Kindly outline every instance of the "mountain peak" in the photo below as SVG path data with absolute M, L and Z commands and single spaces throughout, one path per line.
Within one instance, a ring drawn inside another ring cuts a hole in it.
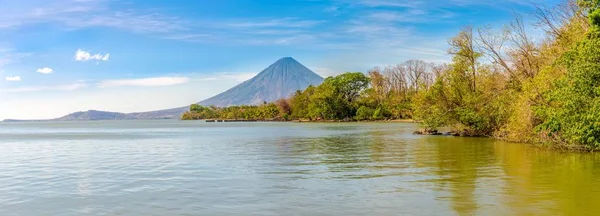
M 253 105 L 260 104 L 265 101 L 270 102 L 283 98 L 289 97 L 298 90 L 303 90 L 311 85 L 319 85 L 324 79 L 303 65 L 292 57 L 283 57 L 275 62 L 251 79 L 240 84 L 218 95 L 198 103 L 204 105 L 214 105 L 219 107 L 223 107 L 235 105 Z
M 278 62 L 281 61 L 291 61 L 298 62 L 292 57 L 283 57 L 279 59 Z
M 304 66 L 302 64 L 292 57 L 283 57 L 281 58 L 272 64 L 273 65 L 284 65 L 288 64 L 293 65 L 302 65 L 303 68 Z

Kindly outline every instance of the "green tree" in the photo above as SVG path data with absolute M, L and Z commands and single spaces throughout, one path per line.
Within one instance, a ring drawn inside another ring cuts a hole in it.
M 586 38 L 569 51 L 565 53 L 560 63 L 566 68 L 567 72 L 566 76 L 556 82 L 556 88 L 549 91 L 546 95 L 551 103 L 550 106 L 537 106 L 537 114 L 545 121 L 536 128 L 540 131 L 544 132 L 548 135 L 568 144 L 582 144 L 593 147 L 600 147 L 600 21 L 600 9 L 598 9 L 598 1 L 593 1 L 595 4 L 594 10 L 590 13 L 589 18 L 592 25 L 588 33 Z
M 427 91 L 419 93 L 414 98 L 415 119 L 422 122 L 427 129 L 436 129 L 443 126 L 450 126 L 464 135 L 471 136 L 491 136 L 505 121 L 506 115 L 502 110 L 502 103 L 495 103 L 501 100 L 502 90 L 504 85 L 503 76 L 493 70 L 488 66 L 481 64 L 478 60 L 483 56 L 475 48 L 472 29 L 466 28 L 450 41 L 451 48 L 449 53 L 453 55 L 452 65 L 437 76 L 435 83 Z
M 356 120 L 360 121 L 367 120 L 371 120 L 372 116 L 373 116 L 374 110 L 368 107 L 362 106 L 357 110 L 357 112 L 355 118 Z

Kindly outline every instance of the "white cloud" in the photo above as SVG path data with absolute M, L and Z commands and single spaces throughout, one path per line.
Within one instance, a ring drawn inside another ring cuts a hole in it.
M 37 69 L 37 71 L 38 73 L 47 74 L 53 73 L 53 69 L 46 67 L 42 68 Z
M 129 86 L 140 86 L 144 87 L 159 86 L 168 86 L 181 84 L 189 82 L 189 78 L 183 77 L 155 77 L 153 78 L 131 79 L 112 80 L 108 80 L 102 81 L 97 85 L 102 88 L 106 87 Z
M 7 76 L 6 79 L 6 81 L 14 82 L 15 81 L 21 81 L 21 77 L 19 76 Z
M 74 59 L 77 61 L 86 61 L 93 60 L 104 61 L 108 61 L 110 56 L 110 54 L 108 53 L 104 55 L 100 54 L 92 54 L 84 50 L 80 49 L 78 49 L 75 54 Z

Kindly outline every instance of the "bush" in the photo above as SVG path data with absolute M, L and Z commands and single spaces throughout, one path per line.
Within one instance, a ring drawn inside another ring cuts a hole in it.
M 356 113 L 355 120 L 361 121 L 366 120 L 371 120 L 371 119 L 374 114 L 374 110 L 370 108 L 365 106 L 361 106 L 357 111 Z

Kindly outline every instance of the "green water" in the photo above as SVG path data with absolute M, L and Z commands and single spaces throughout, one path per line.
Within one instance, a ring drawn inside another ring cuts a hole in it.
M 322 124 L 302 123 L 214 123 L 167 121 L 107 121 L 103 122 L 62 122 L 0 123 L 0 215 L 600 215 L 600 156 L 595 154 L 561 153 L 487 139 L 419 136 L 411 135 L 417 126 L 412 124 L 378 123 Z

